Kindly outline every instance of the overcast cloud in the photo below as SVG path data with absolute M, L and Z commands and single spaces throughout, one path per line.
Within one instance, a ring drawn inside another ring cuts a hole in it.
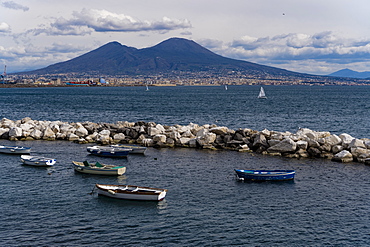
M 16 0 L 16 1 L 0 1 L 0 64 L 7 65 L 9 72 L 13 72 L 36 69 L 73 58 L 112 41 L 117 41 L 125 45 L 141 48 L 155 45 L 162 41 L 172 37 L 180 37 L 191 39 L 216 53 L 224 56 L 305 73 L 318 74 L 328 74 L 347 67 L 357 71 L 370 71 L 370 32 L 369 21 L 370 2 L 363 0 L 328 0 L 324 1 L 314 0 L 309 1 L 269 0 L 258 1 L 250 0 L 205 0 L 201 1 L 191 0 L 184 1 L 160 0 L 125 0 L 119 1 L 107 0 L 103 3 L 97 0 L 65 1 L 61 2 Z

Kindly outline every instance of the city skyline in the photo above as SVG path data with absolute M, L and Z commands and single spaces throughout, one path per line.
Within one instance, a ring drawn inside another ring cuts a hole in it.
M 27 1 L 0 1 L 0 66 L 7 65 L 8 73 L 39 69 L 52 64 L 69 60 L 99 47 L 111 41 L 117 41 L 124 45 L 139 48 L 150 47 L 172 37 L 181 37 L 193 40 L 212 51 L 223 56 L 303 73 L 325 75 L 346 68 L 358 71 L 370 70 L 369 56 L 370 50 L 370 31 L 367 24 L 367 13 L 370 8 L 370 3 L 361 0 L 351 1 L 316 1 L 302 2 L 286 0 L 276 1 L 271 0 L 261 1 L 240 0 L 222 1 L 172 1 L 168 0 L 150 1 L 115 1 L 109 0 L 104 2 L 92 1 L 70 1 L 56 2 Z

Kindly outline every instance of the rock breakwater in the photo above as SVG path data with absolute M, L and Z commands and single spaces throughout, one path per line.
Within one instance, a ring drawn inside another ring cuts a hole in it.
M 296 133 L 271 131 L 266 129 L 259 131 L 248 129 L 241 129 L 233 130 L 226 127 L 211 125 L 200 125 L 192 123 L 185 126 L 181 125 L 166 126 L 152 122 L 129 122 L 125 121 L 113 123 L 103 123 L 83 122 L 71 123 L 59 121 L 38 121 L 27 117 L 20 120 L 15 121 L 4 118 L 0 121 L 0 138 L 14 141 L 21 140 L 66 140 L 81 143 L 96 143 L 102 145 L 121 143 L 128 143 L 154 147 L 182 147 L 212 149 L 216 150 L 221 149 L 233 150 L 241 152 L 254 152 L 269 155 L 281 156 L 293 158 L 323 158 L 341 162 L 358 162 L 370 164 L 370 138 L 358 139 L 344 133 L 339 136 L 328 132 L 320 132 L 301 127 Z

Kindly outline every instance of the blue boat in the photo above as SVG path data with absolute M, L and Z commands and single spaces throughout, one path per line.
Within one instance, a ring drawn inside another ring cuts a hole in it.
M 127 157 L 127 156 L 131 150 L 132 149 L 124 148 L 109 147 L 97 146 L 93 146 L 91 147 L 87 147 L 87 151 L 92 154 L 95 155 L 105 157 L 119 158 L 123 158 Z
M 295 174 L 295 170 L 243 170 L 235 169 L 235 172 L 238 179 L 244 181 L 244 180 L 257 181 L 279 181 L 290 180 L 294 179 Z

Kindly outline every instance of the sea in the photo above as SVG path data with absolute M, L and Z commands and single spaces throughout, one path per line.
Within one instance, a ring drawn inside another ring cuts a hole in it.
M 339 163 L 323 159 L 297 159 L 221 150 L 217 151 L 186 148 L 148 148 L 146 155 L 130 155 L 124 159 L 103 158 L 90 155 L 86 150 L 87 144 L 78 144 L 67 141 L 12 141 L 1 139 L 0 145 L 16 145 L 32 147 L 32 154 L 56 158 L 57 162 L 54 167 L 42 168 L 22 165 L 19 155 L 0 154 L 1 167 L 0 178 L 1 237 L 0 246 L 278 246 L 370 246 L 370 167 L 361 163 Z M 164 125 L 213 124 L 233 129 L 246 128 L 260 131 L 264 129 L 295 133 L 300 127 L 339 135 L 345 133 L 357 138 L 370 138 L 370 86 L 264 86 L 267 99 L 257 99 L 260 86 L 228 86 L 227 90 L 220 86 L 190 86 L 152 87 L 146 91 L 144 87 L 76 87 L 0 88 L 0 118 L 19 120 L 26 117 L 46 121 L 114 123 L 118 121 L 139 122 L 153 122 Z M 135 185 L 169 189 L 166 198 L 161 202 L 128 201 L 98 196 L 94 191 L 95 183 Z M 297 172 L 294 180 L 285 182 L 241 182 L 235 178 L 234 169 L 293 169 Z M 109 164 L 127 166 L 126 175 L 115 177 L 75 173 L 71 165 L 72 160 L 81 161 L 86 160 Z

